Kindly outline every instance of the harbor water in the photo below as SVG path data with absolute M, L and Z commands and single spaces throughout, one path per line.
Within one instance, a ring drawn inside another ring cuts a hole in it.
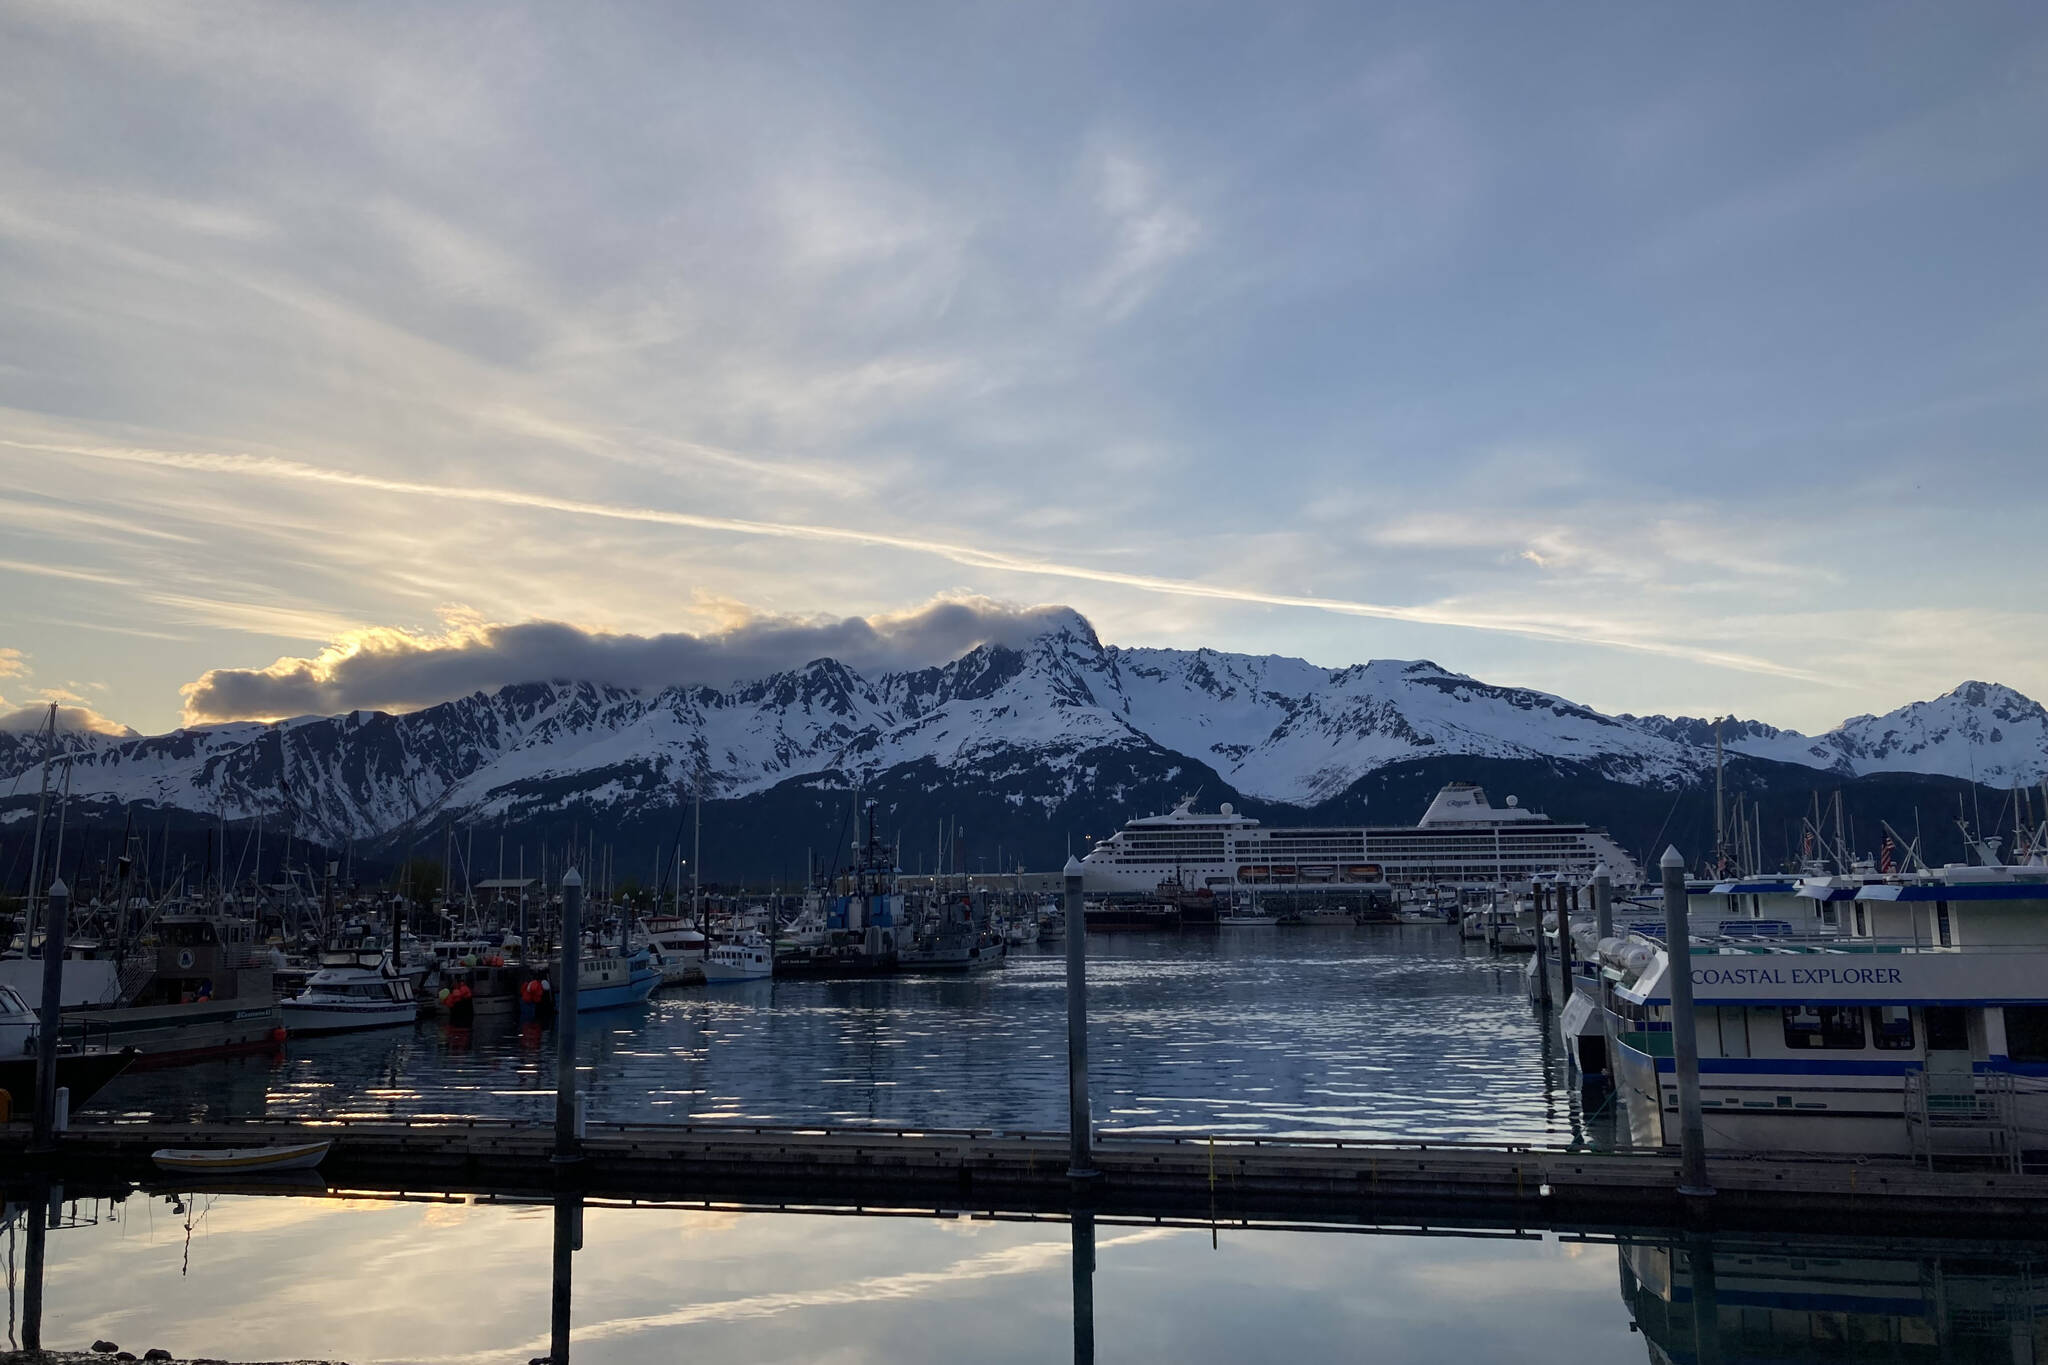
M 1595 1099 L 1590 1122 L 1549 1030 L 1539 1026 L 1522 984 L 1523 959 L 1493 956 L 1446 926 L 1388 926 L 1090 935 L 1091 1068 L 1097 1124 L 1110 1129 L 1603 1144 L 1614 1140 L 1612 1114 Z M 1064 956 L 1057 945 L 1016 950 L 1006 966 L 971 976 L 906 976 L 855 981 L 762 981 L 664 991 L 644 1005 L 584 1015 L 579 1030 L 580 1081 L 594 1120 L 787 1122 L 1047 1130 L 1066 1127 Z M 409 1027 L 288 1042 L 278 1057 L 243 1057 L 123 1076 L 101 1094 L 93 1110 L 128 1117 L 293 1119 L 454 1115 L 549 1120 L 555 1087 L 553 1035 L 500 1018 L 463 1029 L 430 1019 Z
M 568 1290 L 570 1358 L 582 1365 L 688 1359 L 728 1362 L 1175 1361 L 1502 1361 L 1588 1365 L 1675 1361 L 2030 1362 L 2048 1347 L 2044 1247 L 2028 1245 L 1922 1247 L 1701 1237 L 1675 1242 L 1594 1235 L 1217 1228 L 959 1215 L 876 1217 L 658 1206 L 561 1208 L 429 1196 L 389 1199 L 198 1194 L 163 1189 L 66 1202 L 46 1244 L 43 1342 L 76 1351 L 104 1339 L 136 1354 L 158 1346 L 184 1357 L 479 1365 L 535 1359 L 549 1353 L 552 1290 Z M 581 1218 L 581 1238 L 563 1282 L 550 1273 L 555 1218 Z M 22 1268 L 17 1235 L 8 1290 L 17 1313 Z

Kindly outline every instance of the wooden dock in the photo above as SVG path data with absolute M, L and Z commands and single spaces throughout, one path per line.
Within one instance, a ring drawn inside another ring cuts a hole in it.
M 1600 1153 L 1528 1146 L 1132 1133 L 1103 1136 L 1096 1145 L 1096 1178 L 1070 1180 L 1065 1133 L 712 1124 L 590 1124 L 578 1163 L 555 1164 L 551 1127 L 483 1118 L 380 1122 L 80 1123 L 63 1136 L 56 1156 L 29 1161 L 25 1124 L 0 1127 L 0 1167 L 169 1185 L 148 1159 L 155 1149 L 256 1146 L 332 1138 L 336 1145 L 318 1174 L 328 1185 L 366 1191 L 539 1195 L 568 1187 L 597 1198 L 718 1200 L 772 1206 L 1057 1212 L 1080 1206 L 1112 1215 L 1369 1223 L 1410 1222 L 1527 1228 L 1673 1228 L 1699 1226 L 1809 1232 L 2035 1233 L 2048 1217 L 2048 1176 L 1986 1171 L 1929 1172 L 1902 1161 L 1716 1159 L 1709 1164 L 1714 1198 L 1690 1199 L 1678 1194 L 1675 1152 Z

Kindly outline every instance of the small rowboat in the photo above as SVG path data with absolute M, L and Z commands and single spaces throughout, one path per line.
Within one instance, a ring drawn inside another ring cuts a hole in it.
M 152 1160 L 163 1170 L 208 1174 L 238 1174 L 309 1170 L 319 1165 L 333 1145 L 330 1139 L 317 1142 L 278 1146 L 230 1149 L 161 1149 L 152 1153 Z

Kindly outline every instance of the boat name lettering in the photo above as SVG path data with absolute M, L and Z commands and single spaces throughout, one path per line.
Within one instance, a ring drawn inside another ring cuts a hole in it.
M 1725 985 L 1881 985 L 1902 983 L 1902 971 L 1898 968 L 1854 967 L 1794 967 L 1788 968 L 1770 967 L 1720 968 L 1695 968 L 1690 973 L 1693 984 L 1710 986 Z

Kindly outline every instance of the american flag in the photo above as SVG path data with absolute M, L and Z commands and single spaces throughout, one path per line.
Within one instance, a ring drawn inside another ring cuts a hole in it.
M 1893 854 L 1894 844 L 1892 839 L 1888 834 L 1884 839 L 1880 849 L 1879 862 L 1880 872 L 1888 874 L 1894 870 Z

